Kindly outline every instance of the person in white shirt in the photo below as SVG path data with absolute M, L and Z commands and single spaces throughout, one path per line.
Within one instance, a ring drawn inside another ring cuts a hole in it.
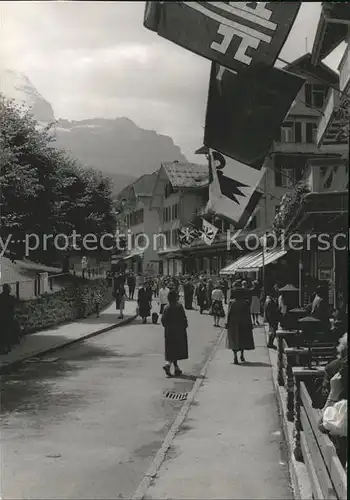
M 214 317 L 214 325 L 215 327 L 219 327 L 220 318 L 225 316 L 223 305 L 224 298 L 224 294 L 222 290 L 218 284 L 217 284 L 212 292 L 211 296 L 212 304 L 212 313 Z
M 159 290 L 159 299 L 160 309 L 160 313 L 162 316 L 165 307 L 168 303 L 168 295 L 170 290 L 169 289 L 163 281 Z

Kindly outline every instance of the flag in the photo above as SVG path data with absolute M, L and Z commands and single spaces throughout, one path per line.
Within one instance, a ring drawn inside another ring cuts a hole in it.
M 257 170 L 221 154 L 220 152 L 209 150 L 209 199 L 206 209 L 208 213 L 213 213 L 224 218 L 229 220 L 236 227 L 241 227 L 245 224 L 261 197 L 261 193 L 257 189 L 265 173 L 265 169 Z
M 144 26 L 155 32 L 160 36 L 197 54 L 238 72 L 244 71 L 248 68 L 257 64 L 273 66 L 282 47 L 290 31 L 300 7 L 301 2 L 183 2 L 176 1 L 168 2 L 161 2 L 147 1 L 144 18 Z
M 297 76 L 276 68 L 253 68 L 241 75 L 236 75 L 217 64 L 212 64 L 206 114 L 204 144 L 253 168 L 260 169 L 273 141 L 278 135 L 281 125 L 295 98 L 305 81 L 302 77 Z
M 202 232 L 201 236 L 203 241 L 208 245 L 212 244 L 215 238 L 218 231 L 218 228 L 204 219 L 202 219 Z
M 182 227 L 178 230 L 179 242 L 181 246 L 190 246 L 194 241 L 196 239 L 199 237 L 198 231 L 195 228 L 191 227 Z

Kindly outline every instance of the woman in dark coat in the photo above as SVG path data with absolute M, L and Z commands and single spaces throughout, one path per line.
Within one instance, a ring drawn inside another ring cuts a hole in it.
M 197 302 L 200 309 L 200 314 L 202 314 L 204 310 L 208 307 L 207 302 L 207 297 L 208 295 L 207 288 L 204 282 L 201 282 L 198 287 L 197 290 Z
M 178 360 L 188 359 L 188 352 L 187 331 L 188 323 L 185 311 L 182 305 L 178 301 L 179 296 L 175 290 L 170 290 L 168 297 L 169 305 L 166 306 L 161 320 L 164 327 L 165 341 L 165 358 L 166 362 L 163 368 L 168 377 L 172 376 L 170 370 L 172 363 L 174 366 L 174 375 L 179 377 L 182 373 L 178 365 Z
M 255 348 L 253 334 L 253 330 L 250 312 L 250 305 L 247 301 L 246 296 L 246 292 L 240 283 L 234 284 L 231 297 L 232 299 L 229 305 L 228 315 L 226 329 L 227 327 L 227 336 L 226 347 L 234 352 L 234 363 L 239 365 L 237 354 L 239 350 L 241 352 L 240 359 L 241 362 L 245 362 L 244 353 L 245 350 L 254 350 Z
M 138 299 L 139 315 L 142 319 L 144 324 L 147 322 L 147 317 L 149 317 L 151 312 L 152 296 L 152 292 L 148 284 L 143 284 L 145 285 L 142 285 L 138 292 Z

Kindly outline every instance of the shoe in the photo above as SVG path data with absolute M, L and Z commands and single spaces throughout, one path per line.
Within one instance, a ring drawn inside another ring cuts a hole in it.
M 246 362 L 244 355 L 242 355 L 240 356 L 240 360 L 243 364 L 244 363 Z
M 168 365 L 164 365 L 163 368 L 164 372 L 165 372 L 167 377 L 172 377 L 172 375 L 170 371 L 170 366 Z
M 123 319 L 124 317 L 125 316 L 122 315 L 118 316 L 118 319 Z
M 277 350 L 277 347 L 273 344 L 269 344 L 266 346 L 270 349 Z
M 238 358 L 236 357 L 234 357 L 234 364 L 237 365 L 239 364 Z
M 182 371 L 181 369 L 177 368 L 175 368 L 174 375 L 177 377 L 181 376 L 183 372 Z

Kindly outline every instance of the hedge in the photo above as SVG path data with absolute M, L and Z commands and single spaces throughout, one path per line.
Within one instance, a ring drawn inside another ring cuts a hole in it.
M 38 298 L 18 303 L 16 307 L 15 316 L 21 327 L 24 334 L 33 333 L 40 330 L 56 326 L 67 321 L 74 321 L 78 319 L 85 318 L 96 311 L 96 305 L 98 301 L 100 308 L 106 307 L 112 300 L 112 293 L 105 279 L 100 279 L 73 283 L 71 283 L 59 291 L 51 294 L 45 294 Z

